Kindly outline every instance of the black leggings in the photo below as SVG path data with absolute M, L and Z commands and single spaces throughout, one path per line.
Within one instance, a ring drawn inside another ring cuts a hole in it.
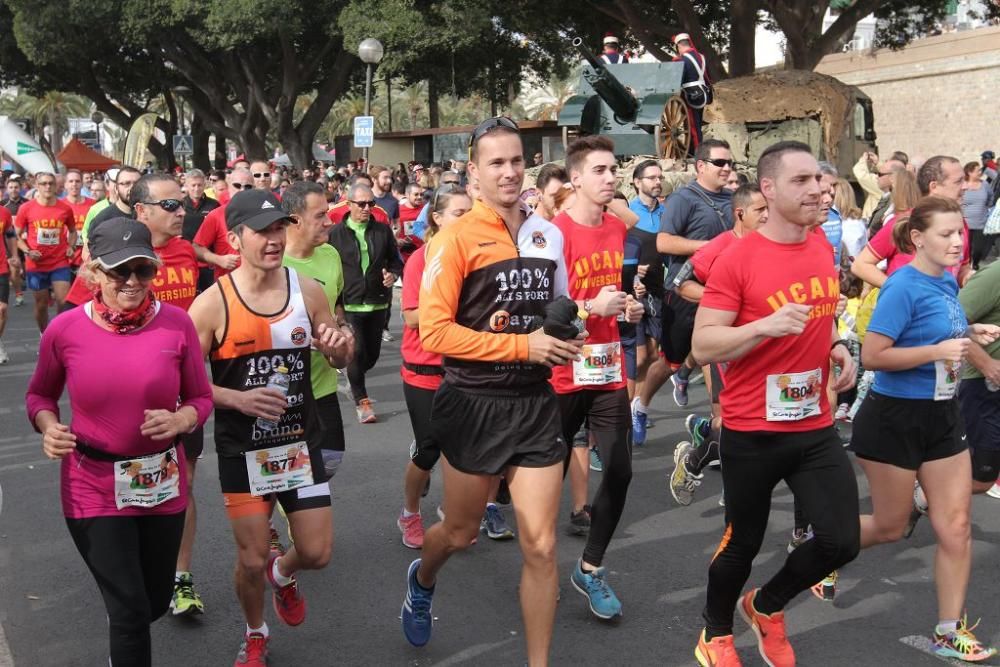
M 812 524 L 814 537 L 789 554 L 783 566 L 761 589 L 754 602 L 758 611 L 769 614 L 783 609 L 791 599 L 857 556 L 860 546 L 858 491 L 854 472 L 834 427 L 798 433 L 738 432 L 723 427 L 721 453 L 728 523 L 720 547 L 710 565 L 706 607 L 703 613 L 709 638 L 732 634 L 734 610 L 764 538 L 769 518 L 772 494 L 778 482 L 784 480 Z
M 352 396 L 356 404 L 368 396 L 365 383 L 365 373 L 374 367 L 380 355 L 383 328 L 386 316 L 383 309 L 370 312 L 346 312 L 347 322 L 354 328 L 355 344 L 355 356 L 347 368 L 347 373 Z
M 586 420 L 595 439 L 603 466 L 602 480 L 592 502 L 590 531 L 582 560 L 599 567 L 616 528 L 624 508 L 632 475 L 630 433 L 631 419 L 627 390 L 623 389 L 611 391 L 584 390 L 558 395 L 563 437 L 568 446 L 564 472 L 568 469 L 574 436 Z
M 973 269 L 979 270 L 980 262 L 988 256 L 995 237 L 985 235 L 983 229 L 970 229 L 971 235 L 970 243 L 971 247 L 971 261 Z
M 152 665 L 150 625 L 167 611 L 173 591 L 176 562 L 184 526 L 185 512 L 167 515 L 115 516 L 80 519 L 66 518 L 67 526 L 77 548 L 95 579 L 103 597 L 109 621 L 110 658 L 112 666 L 143 667 Z
M 404 382 L 403 387 L 404 396 L 414 436 L 414 445 L 410 453 L 411 460 L 417 467 L 426 472 L 430 471 L 437 462 L 440 456 L 440 450 L 434 437 L 431 425 L 431 414 L 436 390 L 418 387 Z

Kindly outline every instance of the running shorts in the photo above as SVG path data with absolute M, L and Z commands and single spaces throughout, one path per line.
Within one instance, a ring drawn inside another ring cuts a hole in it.
M 319 415 L 323 430 L 322 440 L 320 445 L 324 466 L 324 473 L 327 481 L 333 478 L 343 460 L 345 447 L 345 439 L 342 415 L 337 392 L 316 399 L 317 414 Z
M 61 282 L 72 283 L 72 273 L 69 266 L 46 272 L 38 272 L 28 271 L 26 274 L 26 281 L 27 289 L 31 291 L 46 291 L 52 287 L 52 283 L 57 282 Z
M 403 387 L 404 396 L 411 423 L 414 439 L 410 452 L 410 459 L 417 467 L 426 472 L 430 471 L 438 461 L 441 451 L 433 434 L 431 424 L 431 415 L 436 394 L 436 390 L 418 387 L 404 382 Z
M 959 386 L 958 399 L 963 419 L 972 461 L 972 477 L 977 482 L 995 482 L 1000 476 L 1000 392 L 991 391 L 986 387 L 985 378 L 964 379 Z
M 891 397 L 870 390 L 863 402 L 854 420 L 850 448 L 858 457 L 915 471 L 925 462 L 951 457 L 967 449 L 957 400 L 938 401 L 927 399 L 904 399 Z
M 259 515 L 270 515 L 275 502 L 279 502 L 287 515 L 302 510 L 331 506 L 330 491 L 325 474 L 321 448 L 316 448 L 310 451 L 310 457 L 314 484 L 284 492 L 255 496 L 251 494 L 245 458 L 219 455 L 218 460 L 220 482 L 227 514 L 230 519 Z
M 9 274 L 0 275 L 0 303 L 5 304 L 9 302 L 10 292 L 10 278 Z
M 718 364 L 713 363 L 709 365 L 710 369 L 710 375 L 712 387 L 711 392 L 711 402 L 718 405 L 721 401 L 720 397 L 724 386 L 724 382 L 722 374 Z
M 587 423 L 590 430 L 597 432 L 628 432 L 631 428 L 631 415 L 627 390 L 623 388 L 616 390 L 583 390 L 557 395 L 561 418 L 563 438 L 570 443 L 580 427 Z
M 432 433 L 449 464 L 463 473 L 492 475 L 499 474 L 509 466 L 540 468 L 562 463 L 568 449 L 561 434 L 560 414 L 555 394 L 549 383 L 512 390 L 457 388 L 446 382 L 439 387 L 434 399 L 431 418 Z
M 672 292 L 668 292 L 664 299 L 662 310 L 662 328 L 660 340 L 661 354 L 667 362 L 676 367 L 683 363 L 691 351 L 695 315 L 697 310 L 697 304 L 689 302 Z
M 202 455 L 204 448 L 204 428 L 200 426 L 189 433 L 181 434 L 179 438 L 184 449 L 188 461 L 194 463 Z

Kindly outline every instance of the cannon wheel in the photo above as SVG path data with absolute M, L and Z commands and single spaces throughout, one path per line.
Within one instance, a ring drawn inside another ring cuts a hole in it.
M 690 124 L 686 105 L 678 94 L 668 100 L 664 108 L 660 121 L 658 145 L 660 157 L 681 160 L 686 158 L 691 144 Z

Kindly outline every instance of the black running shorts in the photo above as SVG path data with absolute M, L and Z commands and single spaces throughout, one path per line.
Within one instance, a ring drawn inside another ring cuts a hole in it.
M 995 482 L 1000 476 L 1000 392 L 989 391 L 983 378 L 964 379 L 959 386 L 958 399 L 972 460 L 972 475 L 974 480 L 980 482 Z
M 548 383 L 514 390 L 472 389 L 453 387 L 445 381 L 437 391 L 432 408 L 431 425 L 433 436 L 450 465 L 464 473 L 495 475 L 510 466 L 539 468 L 562 463 L 567 453 L 566 445 L 561 434 L 560 414 L 554 391 Z
M 665 302 L 663 306 L 660 345 L 662 355 L 668 363 L 674 366 L 682 364 L 691 352 L 694 323 L 697 305 L 685 300 L 673 292 L 669 292 L 665 297 Z
M 925 462 L 951 457 L 967 449 L 957 400 L 937 401 L 929 399 L 900 399 L 869 391 L 854 420 L 850 448 L 858 457 L 915 471 Z

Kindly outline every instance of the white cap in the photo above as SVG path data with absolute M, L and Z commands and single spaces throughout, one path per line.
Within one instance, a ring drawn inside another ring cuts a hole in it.
M 105 180 L 110 183 L 115 183 L 120 169 L 116 167 L 114 167 L 105 171 Z
M 675 35 L 673 39 L 673 44 L 675 45 L 681 41 L 686 41 L 690 42 L 692 41 L 688 33 L 680 33 Z
M 619 43 L 619 39 L 613 35 L 609 35 L 605 36 L 602 43 L 606 45 L 612 43 L 617 44 Z

